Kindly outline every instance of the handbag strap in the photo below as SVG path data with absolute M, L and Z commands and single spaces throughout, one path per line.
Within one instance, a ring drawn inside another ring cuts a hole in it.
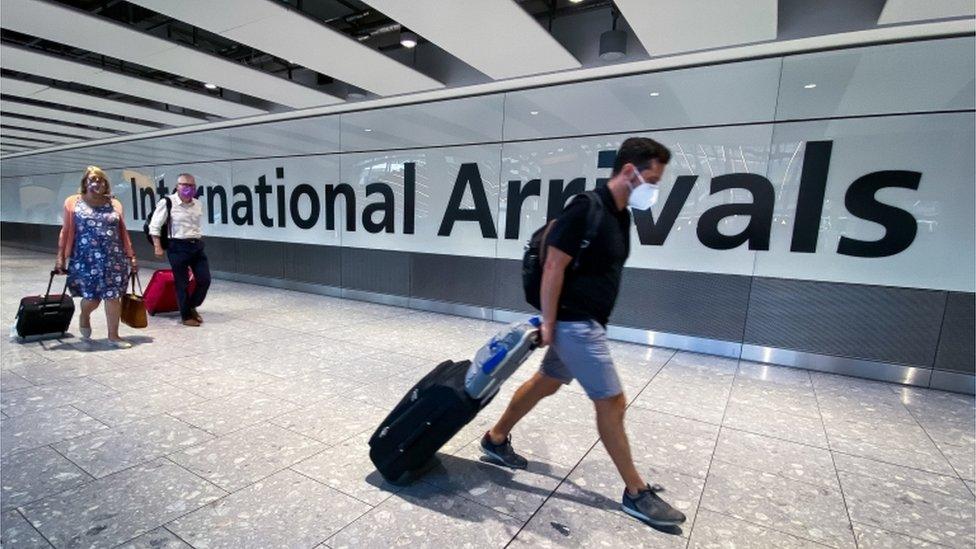
M 137 272 L 131 272 L 130 275 L 131 289 L 131 293 L 139 297 L 143 297 L 143 292 L 140 279 Z M 136 286 L 138 282 L 139 293 L 136 295 Z

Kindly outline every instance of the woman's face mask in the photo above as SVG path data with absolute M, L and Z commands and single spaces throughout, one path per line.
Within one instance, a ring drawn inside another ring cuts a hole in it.
M 107 194 L 107 182 L 103 179 L 96 177 L 89 177 L 86 183 L 86 187 L 89 192 L 97 194 Z
M 641 175 L 640 171 L 636 166 L 634 176 L 638 183 L 636 188 L 633 188 L 628 200 L 628 204 L 632 209 L 641 210 L 646 210 L 652 207 L 657 202 L 658 196 L 658 185 L 646 182 Z

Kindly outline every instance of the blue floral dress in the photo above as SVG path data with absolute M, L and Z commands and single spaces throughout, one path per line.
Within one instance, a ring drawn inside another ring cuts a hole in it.
M 129 264 L 120 237 L 120 217 L 110 202 L 102 206 L 92 207 L 79 198 L 76 203 L 74 211 L 75 237 L 72 253 L 68 268 L 68 286 L 72 296 L 87 299 L 118 299 L 125 293 L 129 274 Z

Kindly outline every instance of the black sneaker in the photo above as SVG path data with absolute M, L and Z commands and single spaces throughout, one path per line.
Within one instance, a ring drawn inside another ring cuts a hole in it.
M 676 526 L 685 522 L 686 518 L 684 514 L 660 498 L 656 493 L 665 490 L 660 485 L 648 485 L 635 497 L 631 497 L 625 488 L 622 500 L 622 511 L 652 526 Z
M 502 444 L 493 444 L 487 431 L 481 440 L 481 447 L 485 455 L 490 458 L 493 462 L 514 469 L 525 469 L 528 464 L 527 460 L 522 456 L 514 452 L 511 443 L 511 438 L 510 434 Z

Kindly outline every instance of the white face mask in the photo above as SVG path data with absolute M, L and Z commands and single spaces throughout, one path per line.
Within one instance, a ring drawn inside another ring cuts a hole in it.
M 639 182 L 637 187 L 632 190 L 628 200 L 628 204 L 632 209 L 641 210 L 646 210 L 652 207 L 657 202 L 658 196 L 658 185 L 645 182 L 639 172 L 640 171 L 635 169 L 635 176 Z

